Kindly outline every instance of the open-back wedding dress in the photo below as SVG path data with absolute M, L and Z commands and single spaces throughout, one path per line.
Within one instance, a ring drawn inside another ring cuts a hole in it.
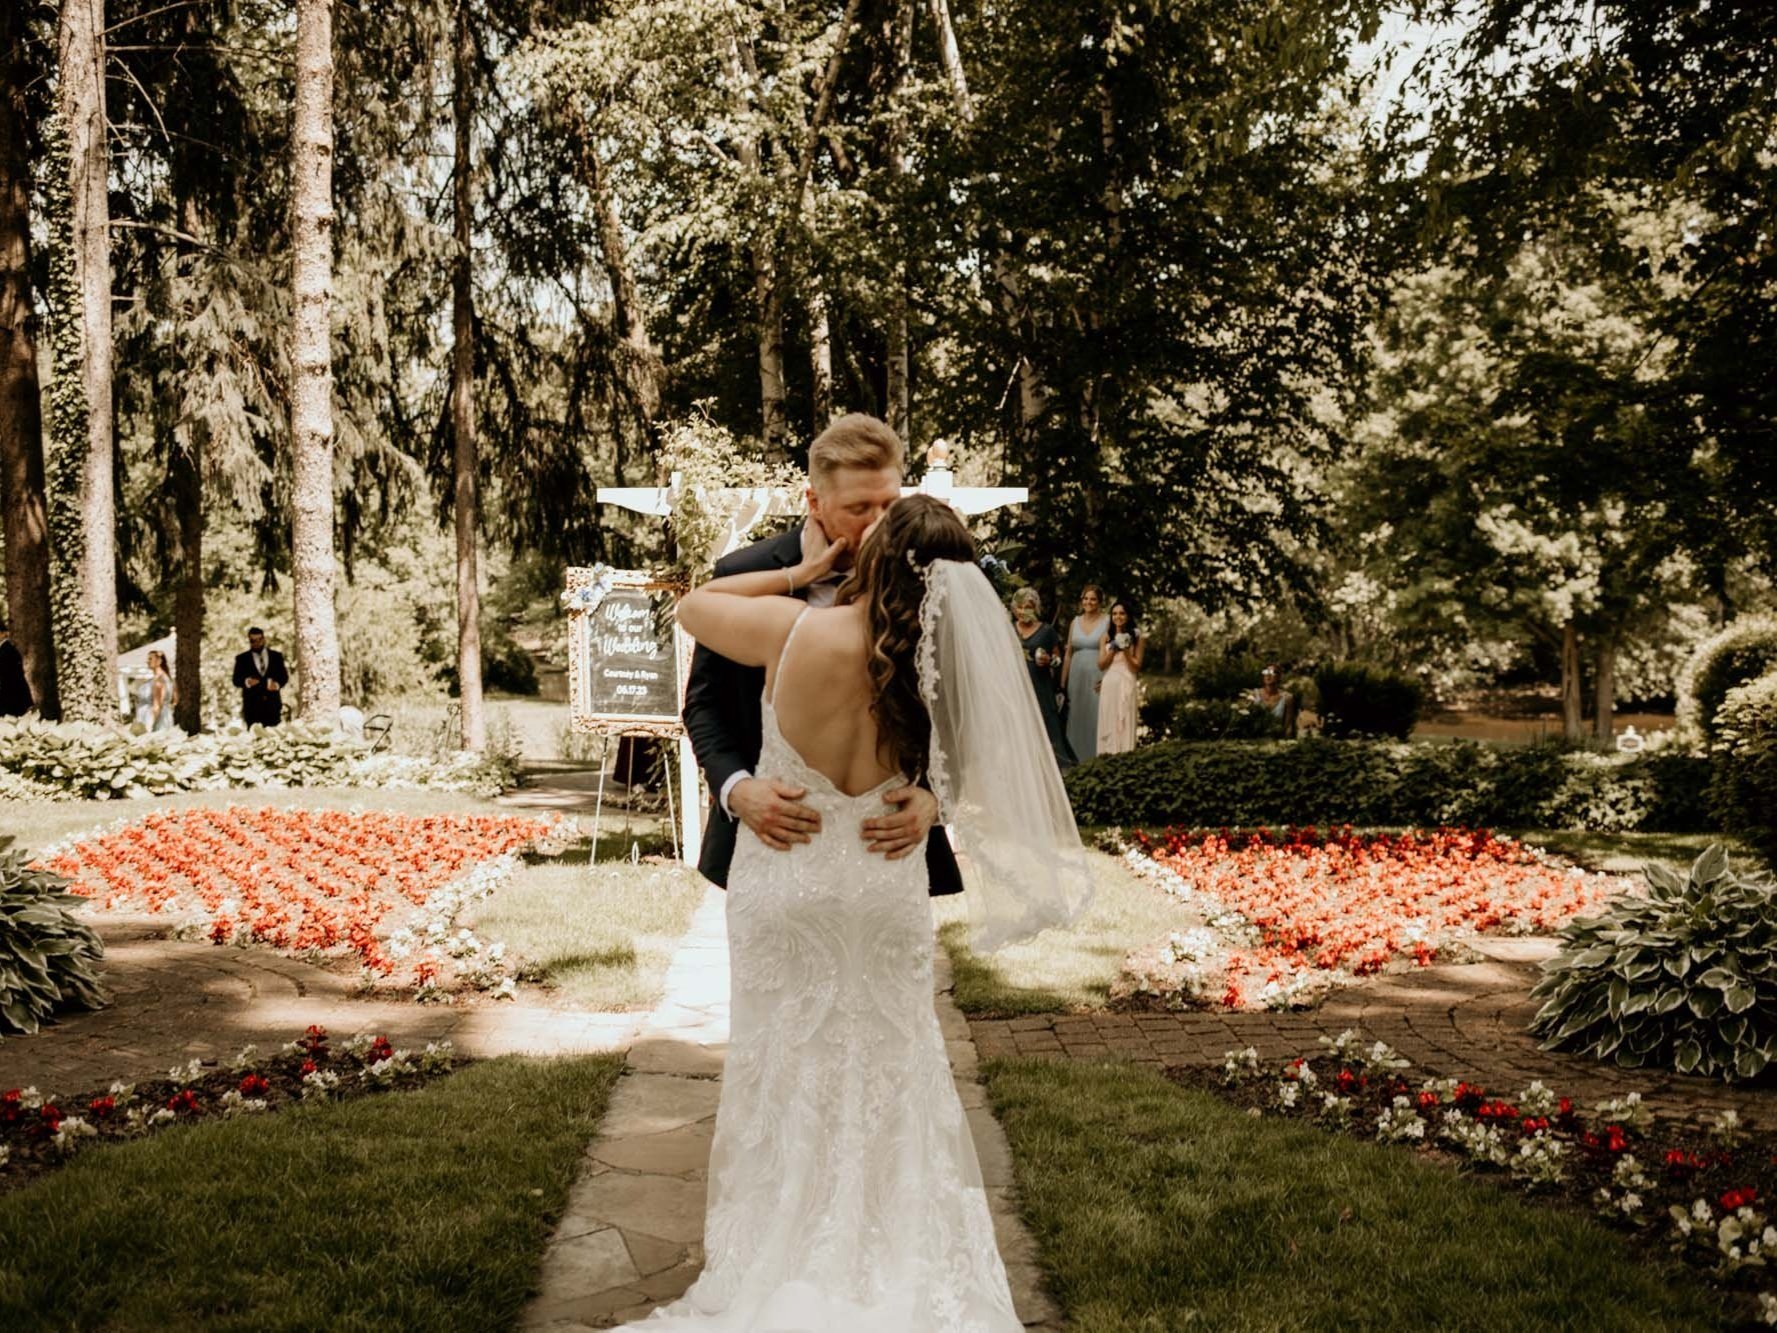
M 774 852 L 743 827 L 728 881 L 726 909 L 731 965 L 730 1038 L 710 1162 L 704 1272 L 683 1298 L 632 1327 L 656 1333 L 1007 1333 L 1019 1331 L 970 1132 L 954 1084 L 933 1004 L 933 927 L 925 861 L 917 855 L 892 861 L 867 851 L 857 831 L 861 820 L 887 809 L 881 798 L 901 777 L 851 797 L 804 761 L 785 739 L 767 697 L 758 774 L 803 786 L 822 823 L 810 842 Z M 1032 696 L 1029 723 L 1051 772 L 1054 766 Z M 1021 656 L 1006 642 L 1021 690 L 1030 692 Z

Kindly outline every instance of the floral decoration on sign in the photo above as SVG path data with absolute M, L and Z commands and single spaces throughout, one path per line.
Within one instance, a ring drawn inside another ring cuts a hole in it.
M 590 567 L 591 579 L 583 582 L 578 581 L 561 595 L 563 609 L 571 613 L 589 614 L 595 611 L 615 585 L 617 571 L 611 567 L 601 563 Z

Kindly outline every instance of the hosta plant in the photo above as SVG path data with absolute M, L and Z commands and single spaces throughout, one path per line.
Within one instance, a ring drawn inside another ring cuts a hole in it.
M 1729 1080 L 1757 1079 L 1777 1056 L 1777 885 L 1767 878 L 1736 874 L 1719 845 L 1701 855 L 1684 878 L 1659 864 L 1646 867 L 1647 893 L 1621 896 L 1601 915 L 1577 918 L 1561 932 L 1563 946 L 1532 994 L 1545 1002 L 1531 1025 L 1545 1048 L 1580 1051 L 1627 1066 L 1656 1066 Z
M 33 1033 L 59 1007 L 99 1008 L 105 1001 L 94 971 L 104 949 L 98 935 L 69 910 L 85 902 L 69 892 L 66 879 L 49 871 L 26 869 L 23 857 L 10 847 L 11 838 L 0 839 L 0 1033 Z

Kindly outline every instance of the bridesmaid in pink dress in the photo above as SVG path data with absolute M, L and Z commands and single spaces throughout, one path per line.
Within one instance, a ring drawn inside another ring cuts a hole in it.
M 1099 648 L 1098 661 L 1102 674 L 1098 689 L 1097 753 L 1102 755 L 1132 750 L 1136 744 L 1139 702 L 1138 677 L 1142 662 L 1143 642 L 1128 603 L 1120 600 L 1113 603 L 1109 615 L 1109 625 Z

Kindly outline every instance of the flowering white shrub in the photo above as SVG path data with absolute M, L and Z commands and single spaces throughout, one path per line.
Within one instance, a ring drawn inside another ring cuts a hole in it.
M 331 1070 L 317 1070 L 303 1076 L 301 1097 L 305 1100 L 325 1100 L 337 1090 L 339 1083 L 339 1076 Z
M 421 1071 L 428 1074 L 447 1072 L 454 1066 L 454 1045 L 450 1040 L 438 1042 L 429 1042 L 420 1056 L 419 1062 Z
M 1335 1125 L 1344 1125 L 1351 1119 L 1353 1107 L 1352 1099 L 1333 1093 L 1325 1093 L 1323 1097 L 1319 1115 L 1324 1119 Z

